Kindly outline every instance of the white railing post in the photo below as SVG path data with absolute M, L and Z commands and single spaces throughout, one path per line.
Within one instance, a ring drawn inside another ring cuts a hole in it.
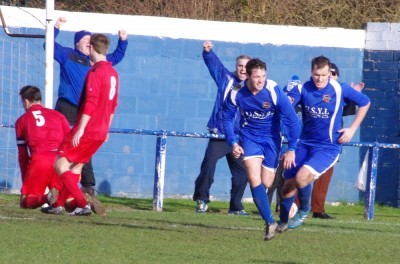
M 46 0 L 46 36 L 45 43 L 46 47 L 45 52 L 46 56 L 45 71 L 45 106 L 48 108 L 53 108 L 53 81 L 54 77 L 53 75 L 54 71 L 53 67 L 54 61 L 53 56 L 54 58 L 54 26 L 53 22 L 54 6 L 54 0 Z
M 165 171 L 166 149 L 166 142 L 167 136 L 164 132 L 162 135 L 157 136 L 156 156 L 155 163 L 154 187 L 153 192 L 153 210 L 159 212 L 163 211 L 163 199 L 164 185 Z
M 367 185 L 366 187 L 364 207 L 364 218 L 370 221 L 373 220 L 374 216 L 374 209 L 376 189 L 377 174 L 378 164 L 379 144 L 375 142 L 375 146 L 370 148 L 369 154 L 368 167 Z

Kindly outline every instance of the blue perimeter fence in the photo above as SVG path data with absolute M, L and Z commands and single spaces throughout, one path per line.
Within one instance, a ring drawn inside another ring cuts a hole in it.
M 109 132 L 119 134 L 127 134 L 150 135 L 157 136 L 156 145 L 155 170 L 154 175 L 153 200 L 153 210 L 160 212 L 163 210 L 164 181 L 165 177 L 166 156 L 167 138 L 169 136 L 199 138 L 208 138 L 223 139 L 226 137 L 222 134 L 201 133 L 191 132 L 184 132 L 160 130 L 127 129 L 111 128 Z M 351 142 L 344 144 L 344 146 L 365 147 L 369 148 L 367 180 L 364 201 L 364 218 L 370 221 L 373 220 L 374 214 L 374 209 L 377 175 L 378 160 L 379 148 L 400 149 L 400 144 L 389 144 L 374 142 Z M 2 124 L 1 127 L 14 128 L 14 125 Z

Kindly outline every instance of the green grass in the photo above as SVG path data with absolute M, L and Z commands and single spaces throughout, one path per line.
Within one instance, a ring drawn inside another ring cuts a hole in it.
M 194 213 L 194 202 L 189 200 L 170 199 L 164 200 L 164 212 L 152 212 L 152 201 L 148 199 L 137 199 L 117 198 L 100 196 L 99 198 L 107 207 L 108 216 L 103 218 L 96 215 L 88 217 L 80 217 L 45 215 L 38 210 L 23 210 L 18 207 L 18 195 L 0 195 L 0 263 L 207 263 L 388 263 L 398 263 L 400 234 L 400 209 L 381 206 L 375 206 L 375 217 L 373 221 L 366 221 L 363 217 L 363 206 L 359 204 L 354 206 L 342 205 L 335 207 L 327 206 L 327 211 L 338 219 L 333 221 L 308 218 L 303 226 L 279 235 L 272 241 L 263 241 L 264 225 L 253 204 L 245 204 L 246 210 L 252 212 L 251 217 L 230 216 L 226 214 L 228 202 L 210 202 L 210 212 L 204 215 Z

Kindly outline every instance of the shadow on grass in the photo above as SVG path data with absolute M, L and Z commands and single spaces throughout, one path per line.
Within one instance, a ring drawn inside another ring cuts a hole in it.
M 153 199 L 144 199 L 136 198 L 134 199 L 130 198 L 126 198 L 106 196 L 97 196 L 102 203 L 111 204 L 115 207 L 116 206 L 123 206 L 138 210 L 153 210 Z M 196 208 L 195 204 L 192 200 L 184 199 L 178 200 L 180 199 L 164 199 L 163 208 L 163 212 L 181 212 L 185 211 L 189 212 L 191 211 L 195 212 L 195 208 Z M 217 202 L 209 206 L 207 213 L 225 213 L 224 209 L 219 208 L 222 206 L 226 206 L 227 202 Z M 226 213 L 228 210 L 226 208 Z
M 142 199 L 136 198 L 138 199 L 127 198 L 121 197 L 101 196 L 97 196 L 97 197 L 102 203 L 106 203 L 111 204 L 114 206 L 122 206 L 129 207 L 133 209 L 142 210 L 153 210 L 153 207 L 152 200 L 148 199 Z
M 329 230 L 330 229 L 340 230 L 352 232 L 376 232 L 392 234 L 393 230 L 388 229 L 387 226 L 386 226 L 381 223 L 377 224 L 379 225 L 375 225 L 371 222 L 366 221 L 368 220 L 362 221 L 348 222 L 341 224 L 342 223 L 337 224 L 337 221 L 326 222 L 326 220 L 322 220 L 316 219 L 318 220 L 313 220 L 308 222 L 309 227 L 316 227 Z
M 266 263 L 283 264 L 299 264 L 304 262 L 283 261 L 273 260 L 264 260 L 266 259 L 258 260 L 252 259 L 248 262 L 253 263 Z

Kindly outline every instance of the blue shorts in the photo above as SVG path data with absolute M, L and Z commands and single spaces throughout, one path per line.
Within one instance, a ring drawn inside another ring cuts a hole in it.
M 267 169 L 274 172 L 278 166 L 279 157 L 281 146 L 281 139 L 278 137 L 277 139 L 271 138 L 265 138 L 263 142 L 255 142 L 242 136 L 239 143 L 244 150 L 243 159 L 244 160 L 251 158 L 258 157 L 263 159 L 262 166 Z
M 318 179 L 321 174 L 322 174 L 331 167 L 337 162 L 341 151 L 340 149 L 330 149 L 325 147 L 307 146 L 309 145 L 299 144 L 295 152 L 295 156 L 296 167 L 284 171 L 284 178 L 287 179 L 294 178 L 301 167 L 304 166 L 311 171 L 314 177 L 314 180 Z

